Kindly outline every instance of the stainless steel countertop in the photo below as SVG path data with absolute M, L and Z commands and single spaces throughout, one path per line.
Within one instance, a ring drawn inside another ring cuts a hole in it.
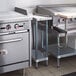
M 11 22 L 12 22 L 16 21 L 14 22 L 18 21 L 31 20 L 32 18 L 27 15 L 28 16 L 24 15 L 23 15 L 14 11 L 10 11 L 8 12 L 0 12 L 0 23 Z
M 48 6 L 37 6 L 37 10 L 39 14 L 47 15 L 54 16 L 52 15 L 59 16 L 66 18 L 76 18 L 76 6 L 67 6 L 69 5 L 65 6 L 50 6 L 46 5 Z

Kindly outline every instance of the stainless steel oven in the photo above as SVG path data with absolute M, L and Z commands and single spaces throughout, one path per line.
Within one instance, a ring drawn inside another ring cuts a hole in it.
M 31 62 L 31 48 L 30 43 L 31 45 L 30 31 L 31 27 L 30 26 L 31 20 L 25 20 L 25 17 L 24 20 L 18 21 L 11 21 L 10 19 L 10 22 L 4 22 L 0 23 L 0 73 L 2 73 L 9 72 L 14 70 L 23 69 L 30 66 Z

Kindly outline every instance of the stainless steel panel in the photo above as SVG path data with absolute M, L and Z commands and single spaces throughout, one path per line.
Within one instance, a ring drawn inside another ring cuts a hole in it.
M 20 63 L 12 65 L 0 67 L 0 73 L 4 73 L 16 70 L 26 68 L 29 66 L 29 62 L 22 62 L 24 63 Z
M 5 32 L 6 33 L 7 32 L 20 30 L 24 30 L 27 29 L 25 30 L 29 29 L 29 21 L 28 20 L 26 21 L 16 22 L 12 22 L 8 23 L 10 22 L 4 23 L 0 23 L 0 33 L 4 33 Z M 8 30 L 6 29 L 8 24 L 9 26 L 10 24 L 10 29 Z M 15 28 L 15 26 L 17 23 L 18 27 L 19 28 Z M 19 27 L 19 26 L 23 26 L 21 27 Z
M 29 60 L 29 32 L 24 32 L 26 33 L 21 33 L 6 35 L 0 36 L 0 43 L 1 41 L 0 46 L 0 66 L 7 65 L 13 63 L 24 61 Z
M 76 50 L 74 48 L 68 47 L 64 47 L 58 48 L 58 45 L 49 45 L 49 53 L 50 53 L 56 57 L 57 58 L 62 58 L 71 56 L 75 56 L 76 54 Z

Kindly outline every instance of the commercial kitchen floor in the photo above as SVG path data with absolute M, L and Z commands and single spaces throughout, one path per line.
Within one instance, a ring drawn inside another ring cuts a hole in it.
M 43 63 L 39 63 L 39 67 L 37 70 L 36 68 L 32 66 L 31 68 L 27 68 L 26 71 L 26 75 L 24 76 L 61 76 L 61 75 L 73 72 L 76 72 L 76 56 L 67 58 L 61 59 L 61 64 L 60 68 L 57 68 L 56 65 L 56 58 L 55 58 L 51 56 L 49 58 L 49 65 L 47 66 L 46 67 L 43 61 Z M 22 70 L 18 70 L 20 71 L 14 71 L 9 73 L 3 74 L 0 75 L 1 76 L 22 76 Z

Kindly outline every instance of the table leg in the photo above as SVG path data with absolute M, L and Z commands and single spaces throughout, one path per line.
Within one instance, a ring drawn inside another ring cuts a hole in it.
M 60 65 L 60 58 L 57 58 L 57 66 L 59 69 Z
M 23 72 L 23 76 L 26 76 L 26 72 L 24 67 Z
M 37 58 L 38 52 L 37 54 L 38 48 L 38 21 L 36 21 L 36 25 L 35 30 L 36 30 L 35 35 L 36 40 L 35 38 L 36 42 L 35 40 L 36 44 L 35 55 L 37 61 L 38 56 Z M 38 62 L 36 62 L 36 68 L 38 68 Z
M 48 60 L 46 60 L 46 66 L 48 66 Z
M 46 21 L 46 57 L 48 57 L 48 21 Z M 48 65 L 48 59 L 46 62 L 46 65 Z
M 60 49 L 60 36 L 58 34 L 57 39 L 58 46 Z
M 68 19 L 65 19 L 65 29 L 68 33 L 67 27 L 68 25 Z M 68 43 L 68 36 L 66 32 L 65 35 L 65 39 L 66 43 L 65 41 L 67 47 Z
M 48 21 L 46 21 L 46 56 L 48 56 Z
M 40 48 L 44 48 L 44 34 L 42 30 L 41 33 L 41 43 L 42 47 Z
M 36 62 L 36 68 L 38 68 L 38 62 Z
M 35 47 L 36 43 L 35 40 L 36 42 L 36 35 L 35 37 L 36 33 L 35 35 L 36 31 L 35 27 L 36 27 L 34 23 L 34 29 L 33 27 L 34 35 L 34 49 L 36 46 Z
M 35 31 L 36 29 L 35 34 L 35 41 L 36 39 L 35 44 L 36 44 L 35 49 L 35 57 L 37 60 L 37 56 L 38 46 L 38 21 L 36 21 Z

